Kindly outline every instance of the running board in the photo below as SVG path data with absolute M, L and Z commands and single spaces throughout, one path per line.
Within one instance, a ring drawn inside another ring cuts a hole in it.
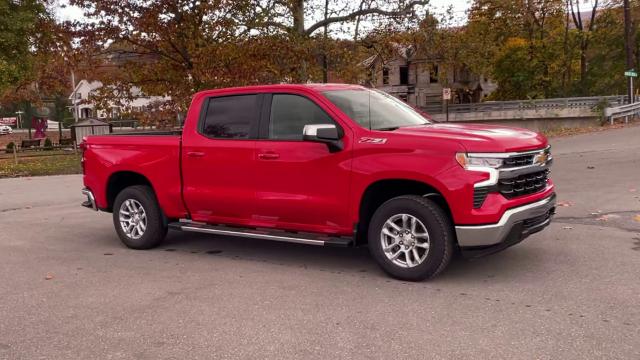
M 353 245 L 353 238 L 348 237 L 330 236 L 319 234 L 298 232 L 259 228 L 246 228 L 232 227 L 221 225 L 211 225 L 200 223 L 180 221 L 168 224 L 170 229 L 188 232 L 194 232 L 219 235 L 233 236 L 285 242 L 296 243 L 320 246 L 328 246 L 347 247 Z

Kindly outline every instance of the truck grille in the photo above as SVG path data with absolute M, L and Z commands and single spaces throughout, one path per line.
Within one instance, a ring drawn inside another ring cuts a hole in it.
M 512 168 L 524 166 L 528 166 L 533 165 L 534 159 L 534 155 L 528 154 L 530 155 L 523 155 L 511 157 L 504 160 L 502 168 Z
M 549 170 L 544 170 L 538 172 L 522 175 L 513 178 L 503 179 L 499 180 L 498 187 L 499 192 L 505 197 L 509 199 L 524 195 L 532 194 L 541 191 L 546 187 Z

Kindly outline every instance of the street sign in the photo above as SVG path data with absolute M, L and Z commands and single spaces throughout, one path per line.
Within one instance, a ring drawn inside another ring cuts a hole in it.
M 625 72 L 625 76 L 628 77 L 638 77 L 638 72 L 634 70 L 629 70 Z
M 451 100 L 451 88 L 443 88 L 443 93 L 442 91 L 443 100 Z
M 4 118 L 0 118 L 0 125 L 7 125 L 16 126 L 17 124 L 17 118 L 15 117 L 2 117 Z

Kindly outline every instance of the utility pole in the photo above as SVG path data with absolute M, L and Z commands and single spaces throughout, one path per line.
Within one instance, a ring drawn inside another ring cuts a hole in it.
M 624 0 L 624 24 L 625 40 L 626 62 L 627 70 L 634 70 L 635 66 L 634 61 L 634 55 L 633 51 L 634 47 L 634 35 L 632 31 L 632 22 L 631 15 L 630 0 Z M 630 103 L 634 103 L 633 77 L 628 77 L 628 94 Z
M 78 121 L 78 110 L 77 106 L 76 89 L 75 75 L 73 70 L 71 70 L 72 93 L 72 101 L 74 117 L 74 122 L 77 123 Z

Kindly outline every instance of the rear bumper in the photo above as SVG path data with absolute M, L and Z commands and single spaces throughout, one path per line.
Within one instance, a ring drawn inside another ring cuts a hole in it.
M 82 194 L 86 196 L 87 200 L 82 203 L 81 205 L 88 208 L 98 211 L 98 208 L 96 203 L 95 198 L 91 190 L 87 188 L 83 188 L 85 189 L 82 189 Z
M 496 252 L 515 244 L 523 240 L 530 235 L 539 231 L 548 226 L 555 212 L 556 200 L 556 196 L 554 192 L 552 195 L 539 201 L 507 210 L 503 215 L 498 223 L 486 225 L 468 226 L 456 226 L 456 233 L 459 245 L 464 252 L 482 254 Z

